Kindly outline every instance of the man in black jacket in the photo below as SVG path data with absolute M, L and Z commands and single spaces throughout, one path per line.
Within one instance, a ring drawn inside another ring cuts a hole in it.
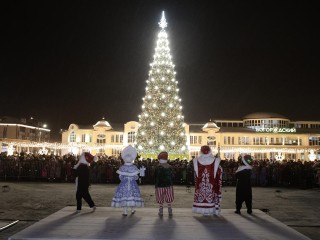
M 242 206 L 242 203 L 245 202 L 248 214 L 252 214 L 252 193 L 251 182 L 252 166 L 253 160 L 251 156 L 249 155 L 240 156 L 242 155 L 239 156 L 240 165 L 237 170 L 236 173 L 237 184 L 236 185 L 236 209 L 235 213 L 237 214 L 241 214 L 240 210 Z
M 77 209 L 76 213 L 78 213 L 81 211 L 82 203 L 82 198 L 88 203 L 89 207 L 93 209 L 94 212 L 96 208 L 95 204 L 92 199 L 88 189 L 89 189 L 90 182 L 89 181 L 90 177 L 89 172 L 89 165 L 92 161 L 96 161 L 97 157 L 92 155 L 88 152 L 83 152 L 80 157 L 78 163 L 74 166 L 76 181 L 76 186 L 77 192 L 76 190 Z

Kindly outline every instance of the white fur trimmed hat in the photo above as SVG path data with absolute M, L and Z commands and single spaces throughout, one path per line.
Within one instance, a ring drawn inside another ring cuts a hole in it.
M 201 147 L 200 152 L 203 154 L 209 154 L 211 151 L 210 147 L 207 145 L 205 145 Z
M 161 151 L 158 155 L 158 159 L 161 160 L 159 159 L 164 160 L 168 160 L 168 153 L 164 151 L 162 153 Z
M 122 159 L 126 162 L 132 162 L 137 156 L 137 152 L 135 148 L 130 145 L 126 147 L 122 150 L 121 155 Z
M 97 156 L 93 156 L 91 153 L 87 152 L 85 152 L 84 155 L 85 160 L 89 163 L 94 162 L 92 161 L 97 162 L 98 161 L 98 157 Z

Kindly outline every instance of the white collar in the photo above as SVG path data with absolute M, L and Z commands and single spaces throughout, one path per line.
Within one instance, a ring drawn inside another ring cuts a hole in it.
M 160 164 L 167 163 L 167 160 L 160 159 L 159 162 Z
M 253 168 L 251 166 L 241 165 L 241 167 L 240 165 L 236 171 L 237 172 L 239 172 L 243 170 L 247 169 L 251 170 Z

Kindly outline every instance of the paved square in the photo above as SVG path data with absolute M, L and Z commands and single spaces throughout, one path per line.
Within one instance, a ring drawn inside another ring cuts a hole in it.
M 261 211 L 254 208 L 253 215 L 248 215 L 245 211 L 240 215 L 234 214 L 234 209 L 222 209 L 221 216 L 213 216 L 207 217 L 192 213 L 190 208 L 175 208 L 173 217 L 168 217 L 166 210 L 163 217 L 158 217 L 156 208 L 146 208 L 138 209 L 134 215 L 129 215 L 125 217 L 121 215 L 121 209 L 116 209 L 108 207 L 99 207 L 94 213 L 88 208 L 84 208 L 80 214 L 75 214 L 74 207 L 69 206 L 62 209 L 19 232 L 9 238 L 10 240 L 35 239 L 123 239 L 135 240 L 140 239 L 158 240 L 167 239 L 183 240 L 226 239 L 234 240 L 241 239 L 258 239 L 262 240 L 269 239 L 286 239 L 290 240 L 299 239 L 310 239 Z

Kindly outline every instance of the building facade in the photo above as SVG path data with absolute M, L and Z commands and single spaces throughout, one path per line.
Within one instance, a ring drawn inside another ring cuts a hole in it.
M 311 160 L 320 159 L 320 121 L 292 121 L 286 117 L 275 113 L 253 113 L 236 120 L 216 120 L 205 123 L 195 123 L 185 124 L 185 129 L 187 137 L 187 143 L 190 158 L 197 156 L 202 145 L 209 145 L 214 153 L 220 152 L 221 158 L 236 159 L 241 154 L 251 154 L 257 159 L 274 159 L 281 160 L 286 159 L 299 160 Z M 111 125 L 104 119 L 91 126 L 82 126 L 72 123 L 67 130 L 62 133 L 62 154 L 70 152 L 76 154 L 84 150 L 89 150 L 94 153 L 105 154 L 109 156 L 118 156 L 122 148 L 130 144 L 134 145 L 137 131 L 139 127 L 139 123 L 135 121 L 128 122 L 123 125 L 115 124 Z
M 50 129 L 46 128 L 46 125 L 40 122 L 39 122 L 32 118 L 28 119 L 19 119 L 12 117 L 5 116 L 0 118 L 0 140 L 1 152 L 6 152 L 9 148 L 9 152 L 14 151 L 20 152 L 23 151 L 29 151 L 28 147 L 32 144 L 46 142 L 50 142 Z

